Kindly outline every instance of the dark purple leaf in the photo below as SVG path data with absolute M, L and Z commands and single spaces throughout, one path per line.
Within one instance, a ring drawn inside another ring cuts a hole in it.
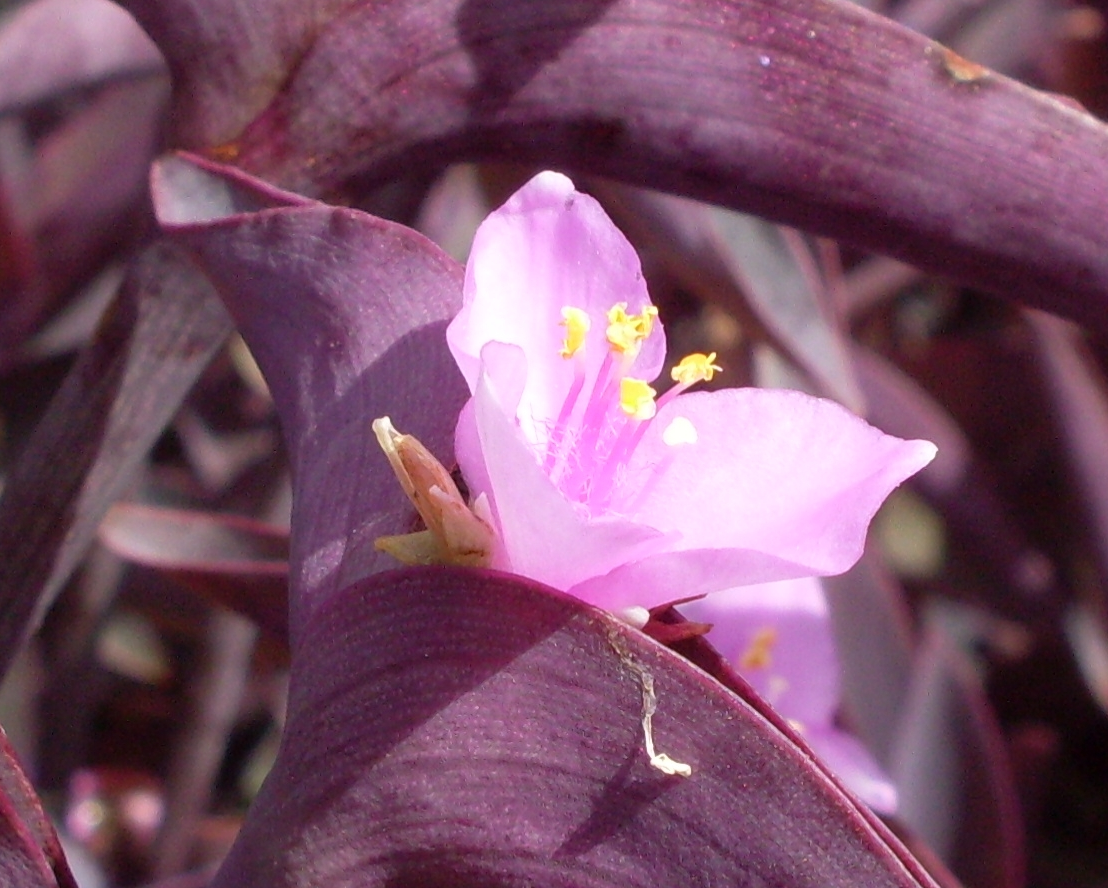
M 4 732 L 0 728 L 0 882 L 7 888 L 77 888 L 65 860 L 58 838 L 31 785 L 20 766 Z
M 192 856 L 202 832 L 202 821 L 211 803 L 220 769 L 232 740 L 232 732 L 240 717 L 245 700 L 257 635 L 257 627 L 235 615 L 219 609 L 208 615 L 201 666 L 192 677 L 189 695 L 191 714 L 185 729 L 178 737 L 170 764 L 165 813 L 153 849 L 153 873 L 166 877 L 183 870 Z
M 821 580 L 828 598 L 842 675 L 842 710 L 851 729 L 884 766 L 888 766 L 898 720 L 911 679 L 914 640 L 910 613 L 903 594 L 871 552 L 846 574 Z
M 0 565 L 0 675 L 4 671 L 25 635 L 62 586 L 92 541 L 102 515 L 124 488 L 184 396 L 231 329 L 227 314 L 198 275 L 174 249 L 162 245 L 149 248 L 137 261 L 99 329 L 96 338 L 75 365 L 10 474 L 0 500 L 0 549 L 7 555 Z
M 286 530 L 235 516 L 165 509 L 119 502 L 109 510 L 99 529 L 100 539 L 111 551 L 133 562 L 158 569 L 210 600 L 247 616 L 278 641 L 288 643 L 288 534 Z
M 96 270 L 110 252 L 135 239 L 149 224 L 146 194 L 148 169 L 162 125 L 161 119 L 168 94 L 168 82 L 161 76 L 112 85 L 36 143 L 23 165 L 3 162 L 3 184 L 11 191 L 13 235 L 26 245 L 26 268 L 18 285 L 7 293 L 0 309 L 0 359 L 12 361 L 25 339 L 57 301 Z
M 130 15 L 108 0 L 34 0 L 10 14 L 0 25 L 0 112 L 6 112 L 51 98 L 68 91 L 126 77 L 146 76 L 164 71 L 164 63 L 158 50 Z
M 857 346 L 853 351 L 855 369 L 868 404 L 868 419 L 890 433 L 910 438 L 917 437 L 933 441 L 938 447 L 937 458 L 911 481 L 942 512 L 957 543 L 975 553 L 979 570 L 988 571 L 994 579 L 990 604 L 1000 612 L 1026 618 L 1056 611 L 1065 600 L 1049 559 L 1029 543 L 1025 532 L 1016 522 L 983 463 L 976 459 L 964 434 L 949 414 L 915 381 L 869 351 Z
M 404 531 L 414 513 L 376 442 L 369 425 L 375 417 L 390 415 L 399 429 L 414 435 L 449 463 L 454 426 L 465 397 L 465 384 L 445 346 L 445 325 L 461 305 L 462 268 L 418 233 L 354 210 L 330 207 L 278 192 L 234 172 L 195 164 L 184 156 L 164 160 L 156 166 L 154 193 L 159 219 L 171 234 L 192 249 L 227 303 L 271 388 L 290 452 L 296 495 L 293 508 L 289 623 L 295 649 L 297 628 L 317 601 L 373 571 L 396 564 L 372 546 L 377 536 Z
M 922 837 L 970 888 L 1019 888 L 1024 884 L 1022 830 L 1013 775 L 1001 731 L 972 667 L 938 630 L 928 631 L 918 649 L 912 684 L 905 701 L 892 760 L 892 775 L 901 795 L 897 817 Z
M 907 260 L 966 282 L 1108 329 L 1108 235 L 1102 220 L 1108 189 L 1108 129 L 1072 105 L 1008 80 L 846 0 L 560 0 L 532 5 L 503 0 L 442 0 L 320 8 L 297 0 L 261 0 L 232 7 L 210 0 L 131 0 L 126 4 L 158 42 L 176 76 L 181 139 L 285 186 L 318 193 L 350 181 L 381 182 L 398 172 L 469 155 L 564 165 L 721 203 Z
M 1108 589 L 1108 463 L 1105 459 L 1105 447 L 1108 442 L 1108 401 L 1105 396 L 1104 377 L 1086 346 L 1081 332 L 1069 324 L 1039 312 L 1027 312 L 1025 316 L 1030 327 L 1039 367 L 1045 384 L 1047 399 L 1065 445 L 1064 457 L 1077 483 L 1076 488 L 1085 508 L 1102 597 Z
M 739 698 L 681 658 L 601 612 L 520 579 L 471 571 L 429 568 L 381 575 L 351 586 L 321 602 L 303 631 L 290 691 L 289 720 L 280 756 L 214 885 L 223 886 L 512 886 L 761 885 L 781 888 L 934 885 L 876 822 L 861 813 L 807 755 Z M 690 778 L 667 777 L 650 766 L 643 748 L 642 674 L 652 675 L 658 702 L 653 722 L 658 748 L 693 765 Z

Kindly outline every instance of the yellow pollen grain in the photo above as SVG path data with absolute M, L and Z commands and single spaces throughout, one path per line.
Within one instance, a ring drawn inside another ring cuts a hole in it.
M 606 333 L 607 339 L 613 349 L 621 354 L 637 354 L 643 340 L 649 337 L 658 314 L 657 308 L 652 305 L 646 305 L 640 314 L 627 315 L 627 303 L 617 303 L 607 312 L 608 326 Z
M 584 346 L 586 336 L 591 326 L 591 320 L 584 310 L 568 306 L 562 308 L 561 312 L 563 320 L 559 324 L 566 328 L 566 334 L 560 354 L 564 358 L 570 358 L 577 354 Z
M 764 669 L 769 668 L 772 662 L 772 650 L 777 641 L 778 635 L 776 628 L 766 626 L 759 629 L 755 634 L 750 644 L 739 660 L 739 667 L 745 669 Z
M 700 381 L 710 382 L 716 372 L 722 372 L 722 367 L 714 363 L 718 354 L 714 352 L 709 354 L 696 353 L 685 356 L 671 371 L 671 376 L 674 381 L 684 386 L 690 386 Z
M 655 401 L 656 391 L 644 381 L 630 377 L 626 377 L 620 380 L 620 405 L 625 414 L 634 419 L 642 421 L 653 418 L 656 412 L 656 406 Z

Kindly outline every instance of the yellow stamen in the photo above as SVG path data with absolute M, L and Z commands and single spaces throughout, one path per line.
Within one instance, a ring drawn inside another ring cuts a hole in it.
M 609 324 L 606 333 L 607 340 L 617 353 L 636 355 L 642 343 L 651 334 L 658 311 L 654 305 L 647 305 L 640 314 L 628 315 L 626 311 L 627 303 L 618 303 L 606 313 Z
M 408 564 L 450 564 L 481 567 L 491 563 L 495 532 L 490 524 L 467 505 L 446 468 L 414 436 L 398 433 L 387 416 L 373 421 L 373 430 L 404 491 L 426 524 L 427 530 L 408 535 L 382 537 L 375 540 L 375 546 Z
M 749 646 L 739 660 L 739 667 L 745 669 L 762 669 L 769 668 L 772 662 L 772 649 L 776 644 L 778 636 L 776 629 L 768 626 L 759 629 L 755 634 Z
M 656 406 L 655 401 L 656 391 L 644 381 L 629 377 L 624 377 L 620 382 L 620 405 L 625 414 L 637 420 L 647 420 L 653 418 L 656 412 Z
M 686 387 L 702 381 L 710 382 L 716 372 L 722 372 L 722 367 L 714 363 L 718 354 L 714 352 L 707 355 L 696 353 L 688 355 L 681 360 L 671 371 L 671 376 L 674 381 Z
M 561 312 L 563 320 L 559 323 L 566 328 L 566 334 L 560 354 L 562 358 L 570 358 L 577 354 L 583 347 L 585 343 L 585 338 L 591 326 L 591 318 L 581 309 L 567 306 L 562 308 Z

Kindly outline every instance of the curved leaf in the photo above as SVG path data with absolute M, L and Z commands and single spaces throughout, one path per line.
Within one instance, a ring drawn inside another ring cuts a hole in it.
M 92 86 L 113 79 L 161 73 L 165 68 L 161 55 L 133 18 L 109 0 L 36 0 L 25 4 L 0 21 L 0 114 L 79 88 Z
M 290 691 L 289 723 L 279 757 L 214 886 L 519 886 L 751 885 L 790 887 L 934 885 L 881 826 L 861 812 L 805 753 L 738 697 L 681 658 L 601 612 L 518 578 L 474 571 L 428 568 L 380 575 L 342 590 L 319 605 L 304 632 Z M 643 749 L 642 674 L 651 674 L 658 699 L 653 730 L 660 749 L 692 764 L 691 778 L 669 777 L 650 767 Z
M 966 884 L 980 888 L 1014 888 L 1024 883 L 1023 834 L 1015 787 L 1003 735 L 971 665 L 966 662 L 938 628 L 932 626 L 917 649 L 917 662 L 897 730 L 898 736 L 891 756 L 893 777 L 901 791 L 899 817 L 928 842 Z
M 405 530 L 414 513 L 369 429 L 372 419 L 388 413 L 405 432 L 415 435 L 443 459 L 452 452 L 453 429 L 467 390 L 445 346 L 445 325 L 461 305 L 462 268 L 415 231 L 348 209 L 331 207 L 279 192 L 233 171 L 179 157 L 165 159 L 154 168 L 154 197 L 163 227 L 192 250 L 223 296 L 272 391 L 290 452 L 295 489 L 290 564 L 290 626 L 295 648 L 297 628 L 315 602 L 364 575 L 396 563 L 372 546 L 376 537 Z
M 468 156 L 563 165 L 710 200 L 917 263 L 923 267 L 1108 329 L 1108 237 L 1101 215 L 1108 191 L 1108 128 L 1071 105 L 971 63 L 930 40 L 844 0 L 563 0 L 525 5 L 506 0 L 312 4 L 296 0 L 260 0 L 231 7 L 213 0 L 128 0 L 126 5 L 158 42 L 176 76 L 181 138 L 285 186 L 318 193 L 354 179 L 378 183 L 400 171 Z

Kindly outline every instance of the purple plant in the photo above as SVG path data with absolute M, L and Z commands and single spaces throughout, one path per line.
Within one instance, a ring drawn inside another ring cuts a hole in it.
M 33 0 L 0 22 L 0 413 L 13 438 L 0 505 L 0 644 L 6 670 L 57 600 L 30 649 L 46 657 L 42 732 L 26 767 L 38 787 L 101 810 L 118 831 L 110 841 L 82 835 L 115 885 L 174 875 L 197 885 L 934 885 L 997 888 L 1086 884 L 1061 859 L 1050 825 L 1061 793 L 1074 820 L 1108 796 L 1084 750 L 1103 734 L 1106 581 L 1103 348 L 1033 305 L 1104 330 L 1108 129 L 1078 105 L 999 74 L 1069 89 L 1104 11 L 1000 0 L 992 4 L 778 0 L 443 0 L 315 6 L 296 0 L 127 0 Z M 161 712 L 191 712 L 168 729 L 174 755 L 106 753 L 120 742 L 96 677 L 111 669 L 109 631 L 135 611 L 202 665 L 154 664 Z M 11 746 L 0 748 L 0 877 L 19 888 L 75 884 L 57 837 Z M 218 869 L 193 868 L 201 821 L 241 765 L 231 753 L 261 711 L 284 728 L 273 762 Z M 130 786 L 152 787 L 166 813 L 155 840 L 126 827 Z M 288 664 L 288 708 L 258 691 Z M 235 328 L 251 351 L 265 386 L 225 338 Z M 464 267 L 418 230 L 469 253 Z M 201 599 L 239 610 L 252 624 L 197 604 Z M 877 508 L 908 478 L 871 535 Z

